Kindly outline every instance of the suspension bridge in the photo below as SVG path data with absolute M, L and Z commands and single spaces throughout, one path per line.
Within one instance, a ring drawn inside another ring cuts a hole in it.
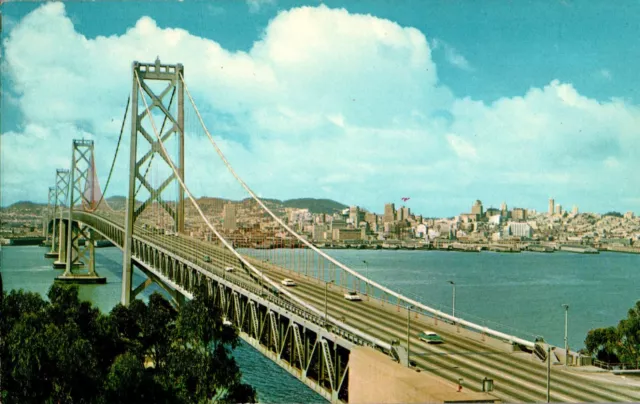
M 444 387 L 464 385 L 462 394 L 453 387 L 442 401 L 515 401 L 519 402 L 562 401 L 639 401 L 640 393 L 632 387 L 603 377 L 591 378 L 576 370 L 588 359 L 538 341 L 530 341 L 447 314 L 394 291 L 366 277 L 322 251 L 289 226 L 279 213 L 274 211 L 237 174 L 210 133 L 186 83 L 182 64 L 132 63 L 132 93 L 127 101 L 118 141 L 104 189 L 99 185 L 93 140 L 73 140 L 70 167 L 56 170 L 54 187 L 50 187 L 47 234 L 52 246 L 46 257 L 55 258 L 54 267 L 65 270 L 57 279 L 62 282 L 103 283 L 107 281 L 95 271 L 95 243 L 110 242 L 123 251 L 121 303 L 127 305 L 151 284 L 158 284 L 177 305 L 193 297 L 196 289 L 204 290 L 224 312 L 227 321 L 245 341 L 331 402 L 385 401 L 384 391 L 397 391 L 417 371 L 444 379 Z M 194 197 L 184 159 L 192 153 L 185 148 L 185 133 L 197 133 L 211 145 L 210 160 L 199 163 L 204 167 L 216 159 L 247 198 L 240 205 L 247 218 L 240 233 L 226 222 L 236 219 Z M 125 143 L 126 122 L 130 122 L 128 192 L 120 206 L 111 206 L 105 196 L 114 174 L 121 145 Z M 425 329 L 435 330 L 446 339 L 444 344 L 430 345 L 420 340 L 417 333 Z M 363 349 L 379 353 L 365 366 L 355 360 Z M 356 291 L 363 297 L 359 302 L 346 300 L 343 294 Z M 146 278 L 139 284 L 133 285 L 135 268 Z M 393 363 L 393 372 L 380 379 L 381 369 Z M 284 286 L 284 279 L 294 280 L 296 286 Z M 487 395 L 487 381 L 492 380 L 493 390 Z M 416 401 L 429 401 L 424 395 Z

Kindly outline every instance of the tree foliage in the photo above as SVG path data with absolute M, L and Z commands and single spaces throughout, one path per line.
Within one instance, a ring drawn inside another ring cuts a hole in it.
M 618 363 L 633 367 L 637 367 L 640 362 L 640 300 L 628 311 L 627 318 L 620 321 L 617 327 L 599 328 L 590 330 L 587 335 L 585 341 L 585 350 L 596 359 L 610 363 Z
M 0 392 L 3 403 L 170 403 L 247 402 L 256 401 L 255 389 L 241 382 L 241 373 L 230 353 L 239 341 L 234 328 L 223 325 L 222 314 L 203 293 L 197 293 L 195 299 L 187 302 L 177 311 L 159 294 L 150 295 L 148 304 L 136 299 L 128 308 L 118 304 L 109 314 L 103 314 L 89 303 L 79 301 L 77 287 L 54 284 L 49 290 L 47 302 L 39 294 L 13 290 L 0 299 Z
M 624 216 L 619 212 L 615 211 L 611 211 L 604 214 L 602 215 L 605 216 L 609 216 L 621 218 Z

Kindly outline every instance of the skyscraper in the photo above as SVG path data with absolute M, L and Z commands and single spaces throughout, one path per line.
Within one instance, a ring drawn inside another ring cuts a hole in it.
M 236 212 L 235 205 L 229 203 L 224 206 L 224 230 L 234 231 L 237 229 L 236 220 Z
M 563 214 L 562 207 L 560 204 L 556 205 L 555 208 L 556 214 L 561 215 Z
M 383 219 L 383 223 L 389 223 L 394 221 L 395 219 L 395 206 L 393 203 L 392 203 L 385 204 Z
M 403 218 L 405 219 L 409 219 L 411 215 L 410 208 L 406 207 L 402 207 L 403 213 Z
M 483 206 L 481 201 L 477 199 L 472 207 L 471 213 L 480 216 L 484 215 L 483 214 Z
M 555 202 L 553 198 L 549 199 L 549 206 L 548 213 L 549 215 L 553 215 L 554 214 L 555 206 Z
M 358 227 L 359 223 L 360 213 L 359 207 L 357 206 L 351 206 L 349 209 L 349 217 L 351 221 L 355 227 Z

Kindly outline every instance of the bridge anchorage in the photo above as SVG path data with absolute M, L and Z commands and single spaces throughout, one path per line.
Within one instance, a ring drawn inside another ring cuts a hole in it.
M 94 144 L 92 140 L 83 140 L 73 140 L 72 147 L 71 169 L 69 173 L 68 200 L 68 220 L 61 220 L 60 225 L 65 234 L 65 243 L 60 243 L 61 251 L 65 251 L 64 256 L 60 256 L 58 260 L 65 263 L 65 272 L 54 279 L 59 282 L 80 283 L 106 283 L 106 278 L 99 276 L 95 270 L 94 233 L 86 224 L 74 220 L 74 210 L 78 204 L 88 210 L 95 209 L 98 202 L 96 188 L 96 182 L 94 151 Z

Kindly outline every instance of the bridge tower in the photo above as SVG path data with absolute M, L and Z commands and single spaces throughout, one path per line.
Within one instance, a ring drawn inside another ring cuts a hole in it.
M 132 299 L 150 283 L 145 281 L 142 286 L 132 289 L 132 243 L 134 224 L 143 212 L 155 202 L 163 208 L 174 220 L 176 232 L 184 233 L 184 192 L 178 183 L 176 176 L 173 172 L 156 188 L 145 179 L 150 167 L 155 153 L 161 162 L 165 160 L 154 133 L 149 133 L 149 125 L 144 126 L 145 119 L 150 120 L 144 102 L 138 98 L 147 97 L 151 100 L 149 112 L 161 116 L 163 121 L 158 133 L 163 143 L 172 139 L 177 140 L 178 148 L 178 161 L 172 161 L 178 172 L 180 178 L 184 179 L 184 88 L 181 77 L 185 72 L 182 64 L 169 65 L 161 64 L 159 57 L 153 64 L 134 62 L 132 66 L 133 80 L 131 102 L 131 133 L 129 187 L 126 210 L 123 267 L 122 304 L 128 305 Z M 178 199 L 174 210 L 160 195 L 171 184 L 178 184 Z M 150 195 L 137 207 L 136 198 L 143 186 Z M 154 93 L 153 86 L 167 84 L 158 94 Z M 177 94 L 177 111 L 172 113 L 172 103 Z M 138 138 L 143 141 L 138 149 Z M 168 104 L 164 99 L 169 98 Z
M 53 214 L 53 234 L 50 252 L 44 256 L 59 259 L 53 262 L 53 267 L 57 269 L 64 269 L 66 265 L 66 224 L 62 223 L 62 207 L 67 205 L 69 186 L 69 169 L 57 169 L 55 183 L 55 198 Z
M 69 191 L 68 216 L 66 236 L 66 261 L 65 272 L 55 280 L 76 283 L 106 283 L 106 278 L 99 276 L 95 270 L 94 237 L 89 227 L 77 221 L 73 221 L 73 213 L 76 205 L 93 207 L 95 203 L 95 190 L 91 189 L 88 193 L 85 185 L 94 180 L 94 144 L 92 140 L 73 140 L 72 147 L 71 169 L 69 175 Z M 88 273 L 78 273 L 76 269 L 86 266 Z

